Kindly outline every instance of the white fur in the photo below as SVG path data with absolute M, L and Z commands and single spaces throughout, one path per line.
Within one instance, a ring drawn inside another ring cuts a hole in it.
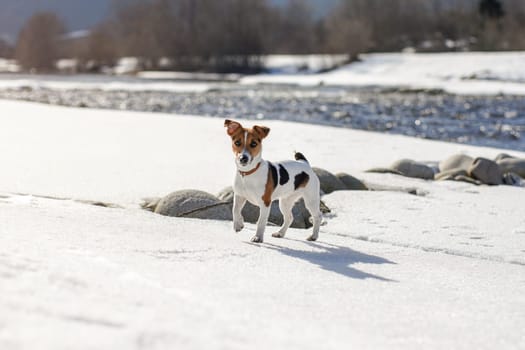
M 293 220 L 292 209 L 295 202 L 304 197 L 305 204 L 313 219 L 313 233 L 307 239 L 312 241 L 317 240 L 321 221 L 321 214 L 319 208 L 320 201 L 319 180 L 308 163 L 304 161 L 290 161 L 272 163 L 276 168 L 279 175 L 279 164 L 283 165 L 289 174 L 289 181 L 285 184 L 280 186 L 279 181 L 271 197 L 271 201 L 279 199 L 279 206 L 284 218 L 284 222 L 280 230 L 271 236 L 275 237 L 283 237 Z M 241 166 L 236 158 L 236 164 L 238 169 L 233 186 L 234 192 L 233 219 L 234 231 L 239 232 L 244 226 L 241 212 L 247 200 L 260 208 L 260 215 L 257 224 L 257 231 L 251 242 L 263 242 L 265 229 L 271 206 L 267 206 L 262 199 L 268 179 L 269 163 L 261 158 L 262 151 L 245 166 Z M 309 176 L 309 181 L 305 187 L 299 187 L 296 191 L 294 183 L 295 176 L 305 171 Z M 244 176 L 239 171 L 246 172 L 255 168 L 260 161 L 260 166 L 254 173 Z

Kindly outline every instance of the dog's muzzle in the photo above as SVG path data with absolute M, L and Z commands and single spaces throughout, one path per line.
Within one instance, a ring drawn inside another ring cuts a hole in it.
M 247 155 L 244 154 L 243 153 L 239 159 L 239 163 L 244 166 L 248 164 L 249 158 Z

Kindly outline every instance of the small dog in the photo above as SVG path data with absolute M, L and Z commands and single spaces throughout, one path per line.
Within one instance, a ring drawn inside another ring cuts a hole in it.
M 265 228 L 270 211 L 272 200 L 279 199 L 279 207 L 284 218 L 284 222 L 280 230 L 271 236 L 280 238 L 284 237 L 286 232 L 293 220 L 292 209 L 296 201 L 302 197 L 308 210 L 313 218 L 313 232 L 306 240 L 315 241 L 318 237 L 322 217 L 320 210 L 320 187 L 319 180 L 306 159 L 301 153 L 295 153 L 295 160 L 271 163 L 262 159 L 262 140 L 268 136 L 270 129 L 263 126 L 254 126 L 250 129 L 243 127 L 240 123 L 226 119 L 224 125 L 227 129 L 227 133 L 231 138 L 237 171 L 234 184 L 233 221 L 234 230 L 238 232 L 243 229 L 244 225 L 241 211 L 247 200 L 260 208 L 260 212 L 255 236 L 250 241 L 258 243 L 263 242 Z

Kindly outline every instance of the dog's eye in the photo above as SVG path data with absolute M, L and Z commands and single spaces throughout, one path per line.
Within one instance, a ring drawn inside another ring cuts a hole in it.
M 254 141 L 253 140 L 250 144 L 251 149 L 252 148 L 255 148 L 257 145 L 258 144 Z
M 239 147 L 240 145 L 241 147 L 241 142 L 240 141 L 236 141 L 234 142 L 235 146 Z

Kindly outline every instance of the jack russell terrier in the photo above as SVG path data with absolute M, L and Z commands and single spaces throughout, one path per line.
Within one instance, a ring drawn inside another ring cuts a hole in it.
M 278 232 L 271 235 L 282 239 L 293 220 L 292 209 L 296 201 L 302 197 L 308 210 L 313 218 L 313 232 L 306 240 L 313 241 L 317 240 L 322 217 L 320 210 L 320 187 L 319 180 L 306 159 L 301 153 L 295 153 L 295 160 L 271 163 L 262 159 L 262 140 L 268 136 L 270 129 L 263 126 L 254 126 L 250 129 L 243 127 L 240 123 L 226 119 L 224 125 L 227 129 L 227 133 L 231 138 L 237 171 L 234 184 L 233 221 L 234 230 L 238 232 L 242 230 L 244 225 L 241 211 L 247 201 L 259 207 L 260 212 L 255 236 L 250 241 L 258 243 L 263 242 L 264 233 L 270 211 L 272 200 L 279 199 L 279 207 L 284 219 L 284 223 Z

